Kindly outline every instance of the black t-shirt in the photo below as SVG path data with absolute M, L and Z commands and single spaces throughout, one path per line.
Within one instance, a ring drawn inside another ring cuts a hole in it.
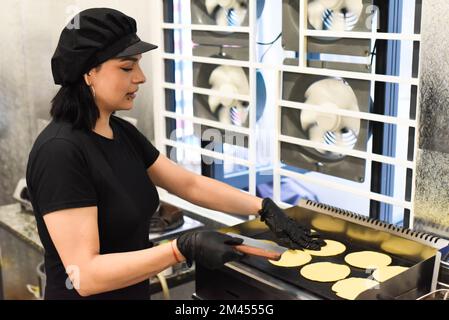
M 47 277 L 45 299 L 83 299 L 75 289 L 67 289 L 66 283 L 70 285 L 64 266 L 51 239 L 43 219 L 44 214 L 64 209 L 94 206 L 98 206 L 98 228 L 101 254 L 115 253 L 139 250 L 150 247 L 149 234 L 149 221 L 159 204 L 159 198 L 156 188 L 145 170 L 157 160 L 159 152 L 132 124 L 112 115 L 109 122 L 115 138 L 109 139 L 90 131 L 74 130 L 69 123 L 52 121 L 43 131 L 35 142 L 29 157 L 26 176 L 37 224 L 39 235 L 45 250 L 45 265 Z M 149 281 L 144 281 L 135 285 L 125 288 L 87 297 L 84 299 L 149 299 Z

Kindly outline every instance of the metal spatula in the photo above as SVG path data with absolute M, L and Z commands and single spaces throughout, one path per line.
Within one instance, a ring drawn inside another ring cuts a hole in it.
M 280 260 L 283 253 L 289 249 L 273 243 L 268 243 L 262 240 L 252 238 L 229 232 L 226 234 L 232 237 L 243 239 L 243 244 L 234 246 L 236 250 L 246 254 L 263 257 L 276 261 Z

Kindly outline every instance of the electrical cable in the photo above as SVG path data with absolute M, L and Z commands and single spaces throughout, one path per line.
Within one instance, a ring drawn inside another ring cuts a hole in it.
M 165 300 L 170 300 L 170 297 L 168 285 L 165 276 L 161 273 L 159 273 L 158 272 L 157 277 L 160 283 L 162 289 L 163 295 Z
M 375 55 L 376 57 L 377 51 L 377 41 L 376 39 L 372 52 L 370 53 L 371 57 L 370 67 L 372 67 L 374 58 Z
M 433 291 L 416 299 L 417 300 L 422 300 L 427 297 L 436 293 L 441 292 L 446 292 L 446 293 L 443 298 L 443 300 L 447 300 L 449 297 L 449 289 L 439 289 L 434 291 Z
M 282 34 L 282 32 L 272 41 L 267 43 L 257 42 L 258 45 L 267 45 L 269 46 L 262 55 L 260 61 L 262 63 L 265 56 L 271 49 L 274 44 L 275 43 L 281 38 Z
M 282 32 L 272 41 L 267 43 L 257 42 L 258 45 L 269 45 L 273 44 L 282 36 Z

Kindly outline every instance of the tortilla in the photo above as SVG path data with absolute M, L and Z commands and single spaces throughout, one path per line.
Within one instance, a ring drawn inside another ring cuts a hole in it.
M 385 254 L 377 252 L 371 251 L 360 251 L 362 252 L 357 252 L 349 254 L 345 256 L 345 262 L 352 266 L 363 269 L 375 269 L 389 265 L 392 261 L 391 257 Z
M 310 255 L 301 250 L 288 250 L 283 253 L 280 260 L 278 261 L 268 260 L 271 264 L 282 267 L 296 267 L 304 265 L 310 262 L 312 258 Z
M 310 280 L 320 282 L 334 282 L 346 278 L 350 273 L 350 269 L 348 266 L 344 265 L 327 262 L 321 262 L 317 263 L 313 263 L 303 267 L 300 272 L 303 277 Z
M 370 279 L 358 278 L 353 277 L 336 282 L 332 287 L 332 291 L 336 292 L 336 295 L 344 299 L 351 300 L 355 300 L 359 294 L 380 284 L 378 282 Z

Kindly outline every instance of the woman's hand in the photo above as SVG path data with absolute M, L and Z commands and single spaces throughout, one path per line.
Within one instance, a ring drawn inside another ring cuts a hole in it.
M 259 212 L 261 219 L 270 229 L 274 233 L 278 240 L 280 245 L 284 246 L 290 249 L 304 249 L 318 250 L 325 245 L 324 241 L 320 239 L 318 234 L 314 234 L 307 228 L 301 225 L 291 218 L 269 198 L 265 198 L 262 203 L 262 208 Z
M 227 262 L 238 260 L 242 258 L 245 255 L 233 248 L 233 246 L 242 244 L 243 240 L 238 238 L 236 238 L 214 231 L 196 231 L 182 234 L 177 240 L 177 246 L 179 250 L 186 259 L 189 266 L 193 261 L 210 269 L 215 269 L 220 267 Z

